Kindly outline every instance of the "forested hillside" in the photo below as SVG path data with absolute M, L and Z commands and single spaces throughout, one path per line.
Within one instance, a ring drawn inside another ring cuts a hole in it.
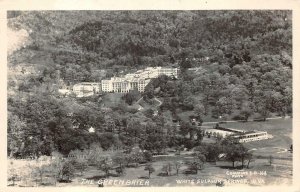
M 169 111 L 174 119 L 180 119 L 180 114 L 187 111 L 191 112 L 203 119 L 210 117 L 217 118 L 221 116 L 227 119 L 246 119 L 250 117 L 265 118 L 271 115 L 284 115 L 292 113 L 292 11 L 71 11 L 10 11 L 8 15 L 8 27 L 13 31 L 26 30 L 29 35 L 20 48 L 8 56 L 9 71 L 8 82 L 8 150 L 10 155 L 49 154 L 54 151 L 59 151 L 65 154 L 74 149 L 84 149 L 94 142 L 100 142 L 104 149 L 114 146 L 130 146 L 136 143 L 136 134 L 149 137 L 144 141 L 161 146 L 173 146 L 171 139 L 162 139 L 165 136 L 153 137 L 154 132 L 146 133 L 146 128 L 157 129 L 161 128 L 169 130 L 169 117 L 164 117 Z M 62 86 L 72 86 L 75 82 L 88 81 L 95 81 L 147 67 L 148 66 L 172 66 L 181 68 L 181 75 L 177 80 L 164 77 L 158 78 L 150 83 L 143 94 L 145 101 L 151 104 L 154 97 L 160 97 L 163 102 L 158 113 L 165 114 L 155 118 L 134 109 L 124 101 L 114 102 L 109 106 L 103 104 L 105 99 L 96 97 L 83 99 L 57 97 L 57 89 Z M 86 130 L 92 125 L 98 131 L 92 136 Z M 22 65 L 22 73 L 17 73 L 13 70 Z M 126 134 L 116 134 L 115 130 L 125 130 Z M 80 127 L 74 130 L 74 124 Z M 138 143 L 145 147 L 146 143 Z M 135 134 L 135 138 L 129 134 Z M 30 74 L 24 73 L 29 70 Z

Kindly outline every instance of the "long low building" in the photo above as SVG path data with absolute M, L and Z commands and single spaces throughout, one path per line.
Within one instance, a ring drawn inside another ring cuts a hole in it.
M 209 135 L 213 137 L 220 137 L 224 138 L 230 136 L 237 139 L 240 143 L 262 140 L 272 138 L 272 135 L 269 134 L 265 131 L 249 131 L 247 132 L 240 130 L 229 128 L 217 127 L 219 128 L 203 127 L 204 134 Z
M 240 143 L 255 141 L 267 139 L 271 138 L 272 136 L 267 133 L 268 132 L 262 131 L 252 131 L 250 132 L 246 132 L 242 134 L 238 135 L 233 135 L 233 137 L 238 139 Z

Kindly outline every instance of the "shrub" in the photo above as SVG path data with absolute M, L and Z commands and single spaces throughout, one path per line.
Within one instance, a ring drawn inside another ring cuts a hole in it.
M 236 120 L 245 120 L 245 117 L 243 115 L 239 114 L 232 117 L 234 118 L 231 119 Z

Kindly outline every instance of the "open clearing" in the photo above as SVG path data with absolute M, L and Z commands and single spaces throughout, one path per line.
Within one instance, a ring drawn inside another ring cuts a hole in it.
M 270 139 L 252 142 L 249 142 L 244 144 L 247 148 L 252 149 L 255 155 L 267 156 L 271 155 L 278 158 L 292 158 L 292 154 L 288 151 L 287 151 L 292 143 L 292 119 L 272 119 L 274 120 L 269 120 L 265 122 L 247 122 L 243 123 L 241 122 L 221 124 L 222 127 L 230 128 L 234 128 L 247 131 L 255 130 L 260 131 L 266 131 L 274 137 Z

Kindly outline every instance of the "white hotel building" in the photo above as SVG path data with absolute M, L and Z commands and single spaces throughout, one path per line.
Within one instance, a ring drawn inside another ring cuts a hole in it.
M 144 92 L 145 86 L 149 83 L 152 78 L 156 78 L 161 75 L 173 76 L 173 77 L 177 78 L 178 76 L 178 69 L 176 68 L 153 67 L 152 67 L 147 67 L 147 68 L 143 70 L 139 70 L 135 73 L 131 74 L 128 74 L 123 77 L 113 77 L 109 80 L 102 80 L 101 83 L 102 91 L 105 92 L 118 92 L 125 93 L 130 91 L 131 90 L 137 90 L 140 92 Z

